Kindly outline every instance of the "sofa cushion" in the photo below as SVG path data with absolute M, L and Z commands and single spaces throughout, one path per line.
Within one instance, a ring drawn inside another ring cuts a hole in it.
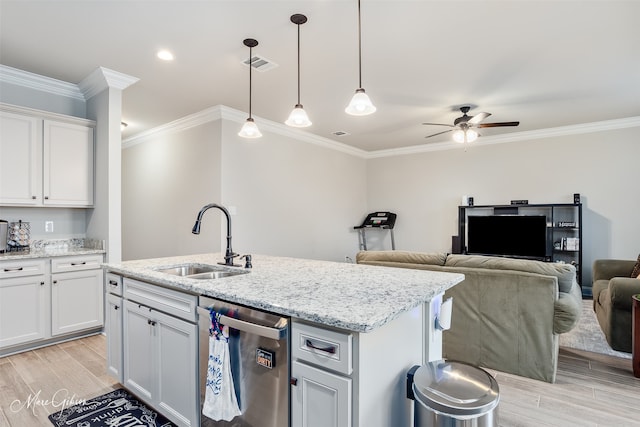
M 422 264 L 444 266 L 447 255 L 444 253 L 428 253 L 405 251 L 361 251 L 356 254 L 356 262 L 377 265 L 410 264 Z M 410 266 L 404 265 L 397 265 L 400 267 L 412 268 Z
M 634 266 L 632 271 L 631 276 L 633 278 L 639 277 L 640 273 L 640 253 Z
M 576 271 L 573 265 L 561 263 L 551 263 L 539 261 L 498 257 L 474 255 L 448 255 L 444 266 L 451 267 L 484 268 L 488 269 L 509 270 L 525 272 L 558 277 L 558 287 L 560 292 L 569 293 L 576 283 Z

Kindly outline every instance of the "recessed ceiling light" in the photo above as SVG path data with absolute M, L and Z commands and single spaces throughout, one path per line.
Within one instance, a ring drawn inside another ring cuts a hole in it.
M 157 57 L 160 59 L 167 61 L 172 61 L 174 58 L 174 56 L 170 51 L 166 50 L 159 50 L 157 53 Z

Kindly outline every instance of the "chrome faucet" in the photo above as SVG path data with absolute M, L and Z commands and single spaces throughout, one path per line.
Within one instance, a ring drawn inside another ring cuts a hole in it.
M 215 204 L 208 204 L 201 209 L 198 214 L 196 221 L 192 230 L 192 234 L 200 234 L 200 228 L 201 222 L 203 215 L 208 209 L 212 208 L 216 208 L 222 211 L 226 217 L 227 223 L 226 249 L 224 258 L 225 262 L 220 264 L 228 266 L 234 266 L 233 259 L 238 256 L 238 254 L 234 254 L 231 245 L 231 220 L 230 215 L 228 211 L 225 207 Z

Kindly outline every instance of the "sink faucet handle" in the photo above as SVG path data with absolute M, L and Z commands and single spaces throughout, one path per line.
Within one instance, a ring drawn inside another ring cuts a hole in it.
M 241 255 L 240 259 L 245 259 L 245 264 L 244 268 L 252 268 L 252 262 L 251 264 L 252 256 L 249 254 L 247 254 L 242 256 Z

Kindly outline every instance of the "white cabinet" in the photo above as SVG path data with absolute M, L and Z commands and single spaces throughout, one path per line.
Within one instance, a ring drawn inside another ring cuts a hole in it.
M 309 323 L 296 319 L 292 320 L 292 343 L 291 427 L 368 427 L 409 426 L 412 422 L 412 401 L 406 398 L 406 375 L 411 366 L 423 364 L 425 310 L 420 306 L 403 314 L 381 327 L 366 333 L 357 333 Z
M 44 275 L 45 269 L 45 260 L 40 260 L 30 261 L 11 261 L 0 263 L 0 349 L 40 340 L 48 337 L 48 305 L 49 279 Z
M 292 419 L 292 426 L 311 427 L 350 427 L 352 418 L 351 414 L 352 404 L 352 382 L 351 378 L 335 374 L 329 371 L 319 369 L 296 360 L 292 364 L 291 376 L 296 379 L 297 383 L 292 389 L 291 399 L 292 403 L 291 413 Z
M 42 203 L 42 154 L 41 133 L 40 126 L 42 121 L 34 117 L 4 112 L 0 112 L 0 204 L 15 205 L 36 205 Z
M 84 257 L 80 256 L 57 258 L 53 258 L 51 262 L 52 279 L 51 294 L 51 313 L 52 317 L 51 326 L 53 336 L 60 335 L 91 328 L 103 326 L 103 274 L 100 268 L 102 256 L 91 255 Z
M 93 122 L 86 120 L 4 105 L 0 105 L 0 205 L 19 206 L 45 206 L 90 207 L 94 201 L 94 135 Z
M 125 278 L 124 283 L 123 343 L 124 385 L 143 400 L 174 422 L 181 426 L 198 426 L 200 418 L 199 411 L 199 398 L 197 380 L 198 358 L 198 330 L 195 322 L 197 297 L 131 279 Z M 181 312 L 183 308 L 193 306 L 193 312 L 187 311 L 182 318 L 159 311 L 164 308 L 171 308 Z
M 103 276 L 100 267 L 103 255 L 77 256 L 0 261 L 0 356 L 54 343 L 61 340 L 99 330 L 103 325 Z
M 49 120 L 44 120 L 43 127 L 43 144 L 44 148 L 43 161 L 43 204 L 55 206 L 92 206 L 94 197 L 94 145 L 93 128 L 79 125 Z
M 105 301 L 105 330 L 107 341 L 107 372 L 121 383 L 124 381 L 123 372 L 123 344 L 122 340 L 123 326 L 123 312 L 122 285 L 122 277 L 107 272 L 105 286 L 107 294 Z

